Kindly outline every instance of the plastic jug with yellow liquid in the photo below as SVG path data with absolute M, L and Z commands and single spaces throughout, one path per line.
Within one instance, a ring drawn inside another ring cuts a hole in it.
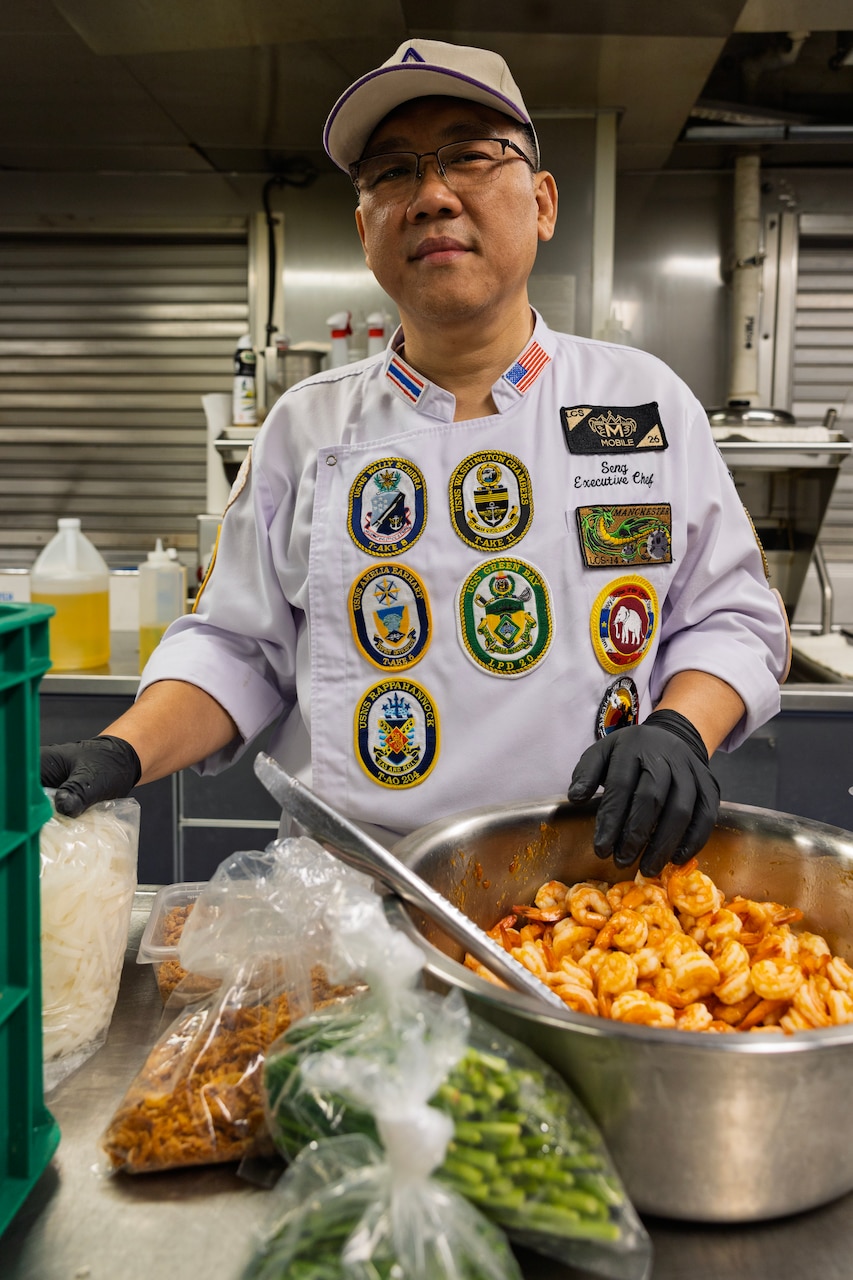
M 54 671 L 86 669 L 106 665 L 110 657 L 109 592 L 109 568 L 92 542 L 81 532 L 81 519 L 68 517 L 58 519 L 58 531 L 37 558 L 31 572 L 31 601 L 52 605 L 56 611 L 49 623 L 50 663 Z

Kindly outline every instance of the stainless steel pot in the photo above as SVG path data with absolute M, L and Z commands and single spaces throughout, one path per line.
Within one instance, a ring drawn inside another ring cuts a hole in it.
M 853 1025 L 786 1036 L 775 1033 L 705 1034 L 639 1027 L 574 1013 L 569 1026 L 533 1009 L 525 997 L 488 983 L 460 965 L 460 949 L 419 913 L 398 907 L 394 916 L 426 949 L 428 974 L 437 985 L 462 987 L 475 1011 L 530 1045 L 565 1076 L 598 1123 L 637 1209 L 665 1217 L 712 1222 L 744 1222 L 786 1215 L 818 1205 L 853 1189 L 853 1112 L 847 1098 L 853 1078 Z M 489 928 L 517 902 L 530 902 L 544 880 L 621 879 L 626 875 L 592 853 L 594 805 L 581 810 L 557 799 L 472 811 L 419 829 L 395 845 L 394 852 L 478 923 Z M 751 806 L 723 804 L 718 824 L 699 862 L 724 891 L 801 907 L 808 927 L 825 935 L 834 952 L 853 961 L 853 835 L 837 828 Z

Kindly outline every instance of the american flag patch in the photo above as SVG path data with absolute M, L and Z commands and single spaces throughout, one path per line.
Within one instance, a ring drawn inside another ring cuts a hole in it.
M 411 402 L 416 403 L 425 388 L 425 382 L 417 377 L 396 355 L 390 361 L 385 374 L 392 382 Z
M 550 361 L 550 357 L 534 339 L 522 354 L 518 361 L 503 375 L 519 392 L 524 393 L 537 378 L 546 364 Z

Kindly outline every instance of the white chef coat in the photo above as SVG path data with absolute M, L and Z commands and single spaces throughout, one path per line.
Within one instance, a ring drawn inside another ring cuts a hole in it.
M 563 794 L 579 756 L 602 732 L 615 689 L 630 690 L 634 719 L 644 719 L 676 672 L 697 669 L 721 678 L 737 691 L 748 709 L 723 746 L 730 750 L 778 710 L 789 641 L 784 611 L 766 581 L 760 548 L 710 431 L 706 413 L 686 386 L 659 359 L 638 350 L 556 333 L 537 315 L 532 340 L 491 390 L 497 414 L 454 423 L 455 397 L 405 364 L 399 330 L 383 354 L 312 377 L 286 392 L 271 410 L 231 491 L 212 568 L 193 613 L 173 623 L 145 669 L 139 691 L 161 679 L 178 679 L 199 685 L 231 713 L 241 740 L 198 764 L 200 773 L 215 773 L 233 761 L 263 728 L 276 722 L 269 749 L 286 767 L 353 820 L 400 833 L 464 808 Z M 631 526 L 640 538 L 613 537 Z

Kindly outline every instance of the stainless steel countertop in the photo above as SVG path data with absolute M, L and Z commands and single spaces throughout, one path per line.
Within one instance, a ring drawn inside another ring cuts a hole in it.
M 47 672 L 41 681 L 41 692 L 48 694 L 110 694 L 135 696 L 139 683 L 139 640 L 137 632 L 125 631 L 113 631 L 110 638 L 111 653 L 109 662 L 102 666 L 77 671 Z
M 103 1173 L 97 1141 L 158 1033 L 163 1010 L 150 967 L 135 964 L 139 941 L 156 889 L 143 886 L 136 895 L 119 999 L 105 1046 L 46 1099 L 63 1135 L 56 1155 L 0 1241 L 0 1275 L 5 1280 L 146 1280 L 163 1275 L 172 1280 L 238 1280 L 254 1246 L 255 1233 L 267 1216 L 270 1194 L 238 1177 L 232 1164 L 133 1177 Z M 773 1280 L 819 1276 L 824 1280 L 850 1280 L 853 1267 L 853 1193 L 829 1205 L 795 1217 L 749 1226 L 712 1226 L 654 1220 L 646 1221 L 655 1247 L 654 1280 Z M 520 1250 L 519 1257 L 526 1280 L 586 1280 L 587 1274 Z

